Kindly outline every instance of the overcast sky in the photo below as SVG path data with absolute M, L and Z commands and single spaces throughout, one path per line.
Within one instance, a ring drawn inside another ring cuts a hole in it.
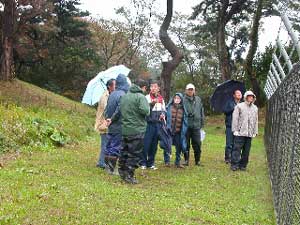
M 85 0 L 81 0 L 82 5 L 81 6 L 82 9 L 87 10 L 91 13 L 93 17 L 102 17 L 108 19 L 108 18 L 117 19 L 114 9 L 123 6 L 130 6 L 131 0 L 111 0 L 105 1 Z M 259 41 L 259 48 L 261 52 L 266 47 L 271 41 L 273 44 L 277 36 L 280 25 L 280 18 L 277 17 L 265 18 L 263 28 L 264 32 L 261 35 Z M 200 0 L 174 0 L 174 11 L 177 11 L 183 14 L 191 15 L 192 11 L 192 7 L 198 4 Z M 155 10 L 163 14 L 167 13 L 166 12 L 166 0 L 156 0 Z M 281 35 L 284 43 L 285 43 L 286 39 L 286 34 Z

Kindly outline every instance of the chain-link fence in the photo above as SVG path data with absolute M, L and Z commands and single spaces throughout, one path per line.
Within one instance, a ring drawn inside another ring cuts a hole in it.
M 274 203 L 278 225 L 300 225 L 300 63 L 293 66 L 293 70 L 291 72 L 284 80 L 269 100 L 267 106 L 265 134 L 265 142 L 268 160 L 273 193 Z

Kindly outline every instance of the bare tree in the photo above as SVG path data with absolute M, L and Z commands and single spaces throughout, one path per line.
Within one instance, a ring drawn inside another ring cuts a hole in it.
M 1 63 L 1 67 L 0 80 L 4 80 L 8 81 L 13 79 L 14 70 L 13 61 L 13 44 L 14 32 L 15 22 L 16 4 L 15 0 L 2 0 L 1 2 L 4 6 L 4 10 L 2 24 L 2 41 L 1 39 L 2 48 Z
M 168 34 L 168 28 L 169 28 L 173 13 L 173 0 L 167 0 L 167 13 L 161 26 L 159 32 L 159 37 L 163 45 L 168 51 L 171 55 L 172 59 L 166 62 L 162 62 L 163 68 L 161 74 L 161 79 L 162 83 L 161 86 L 161 90 L 162 94 L 165 98 L 168 101 L 170 97 L 171 85 L 172 72 L 173 72 L 183 59 L 183 55 L 179 50 L 178 48 L 171 39 Z

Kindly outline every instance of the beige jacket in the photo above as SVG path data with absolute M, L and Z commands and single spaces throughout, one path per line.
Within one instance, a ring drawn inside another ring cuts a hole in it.
M 96 115 L 96 119 L 94 129 L 101 134 L 103 134 L 107 132 L 107 126 L 106 126 L 104 113 L 107 103 L 109 95 L 109 93 L 107 89 L 101 97 L 99 101 Z
M 246 101 L 235 106 L 232 117 L 232 132 L 233 132 L 235 136 L 254 137 L 258 134 L 258 110 L 257 106 L 252 103 L 253 104 L 247 104 Z

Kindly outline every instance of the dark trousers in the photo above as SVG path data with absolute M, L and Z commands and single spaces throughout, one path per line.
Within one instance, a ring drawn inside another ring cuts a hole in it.
M 235 136 L 234 139 L 234 146 L 232 151 L 231 160 L 231 167 L 240 168 L 246 168 L 249 160 L 249 156 L 251 145 L 252 138 L 250 137 Z
M 119 162 L 119 173 L 121 177 L 121 178 L 132 177 L 134 176 L 134 172 L 138 167 L 142 159 L 143 143 L 144 135 L 143 133 L 141 134 L 127 136 L 123 136 L 123 145 L 122 149 L 120 153 Z
M 226 132 L 225 130 L 226 135 L 226 139 L 225 154 L 225 160 L 231 160 L 231 155 L 233 147 L 234 139 L 234 135 L 233 135 L 231 127 L 227 126 L 226 127 Z
M 109 133 L 106 135 L 107 141 L 105 152 L 105 156 L 113 156 L 118 157 L 122 148 L 122 137 L 121 133 Z
M 190 143 L 191 141 L 193 149 L 194 150 L 195 164 L 197 164 L 200 162 L 201 152 L 201 144 L 200 133 L 200 129 L 188 128 L 187 131 L 186 135 L 187 143 L 187 151 L 184 155 L 185 157 L 185 161 L 189 161 Z
M 172 143 L 174 146 L 175 144 L 176 152 L 175 165 L 180 165 L 180 157 L 182 152 L 181 137 L 181 133 L 177 133 L 173 136 Z
M 143 166 L 145 166 L 150 167 L 154 165 L 158 142 L 159 136 L 158 132 L 160 128 L 160 124 L 158 123 L 149 123 L 148 122 L 144 140 L 143 158 L 141 164 Z

